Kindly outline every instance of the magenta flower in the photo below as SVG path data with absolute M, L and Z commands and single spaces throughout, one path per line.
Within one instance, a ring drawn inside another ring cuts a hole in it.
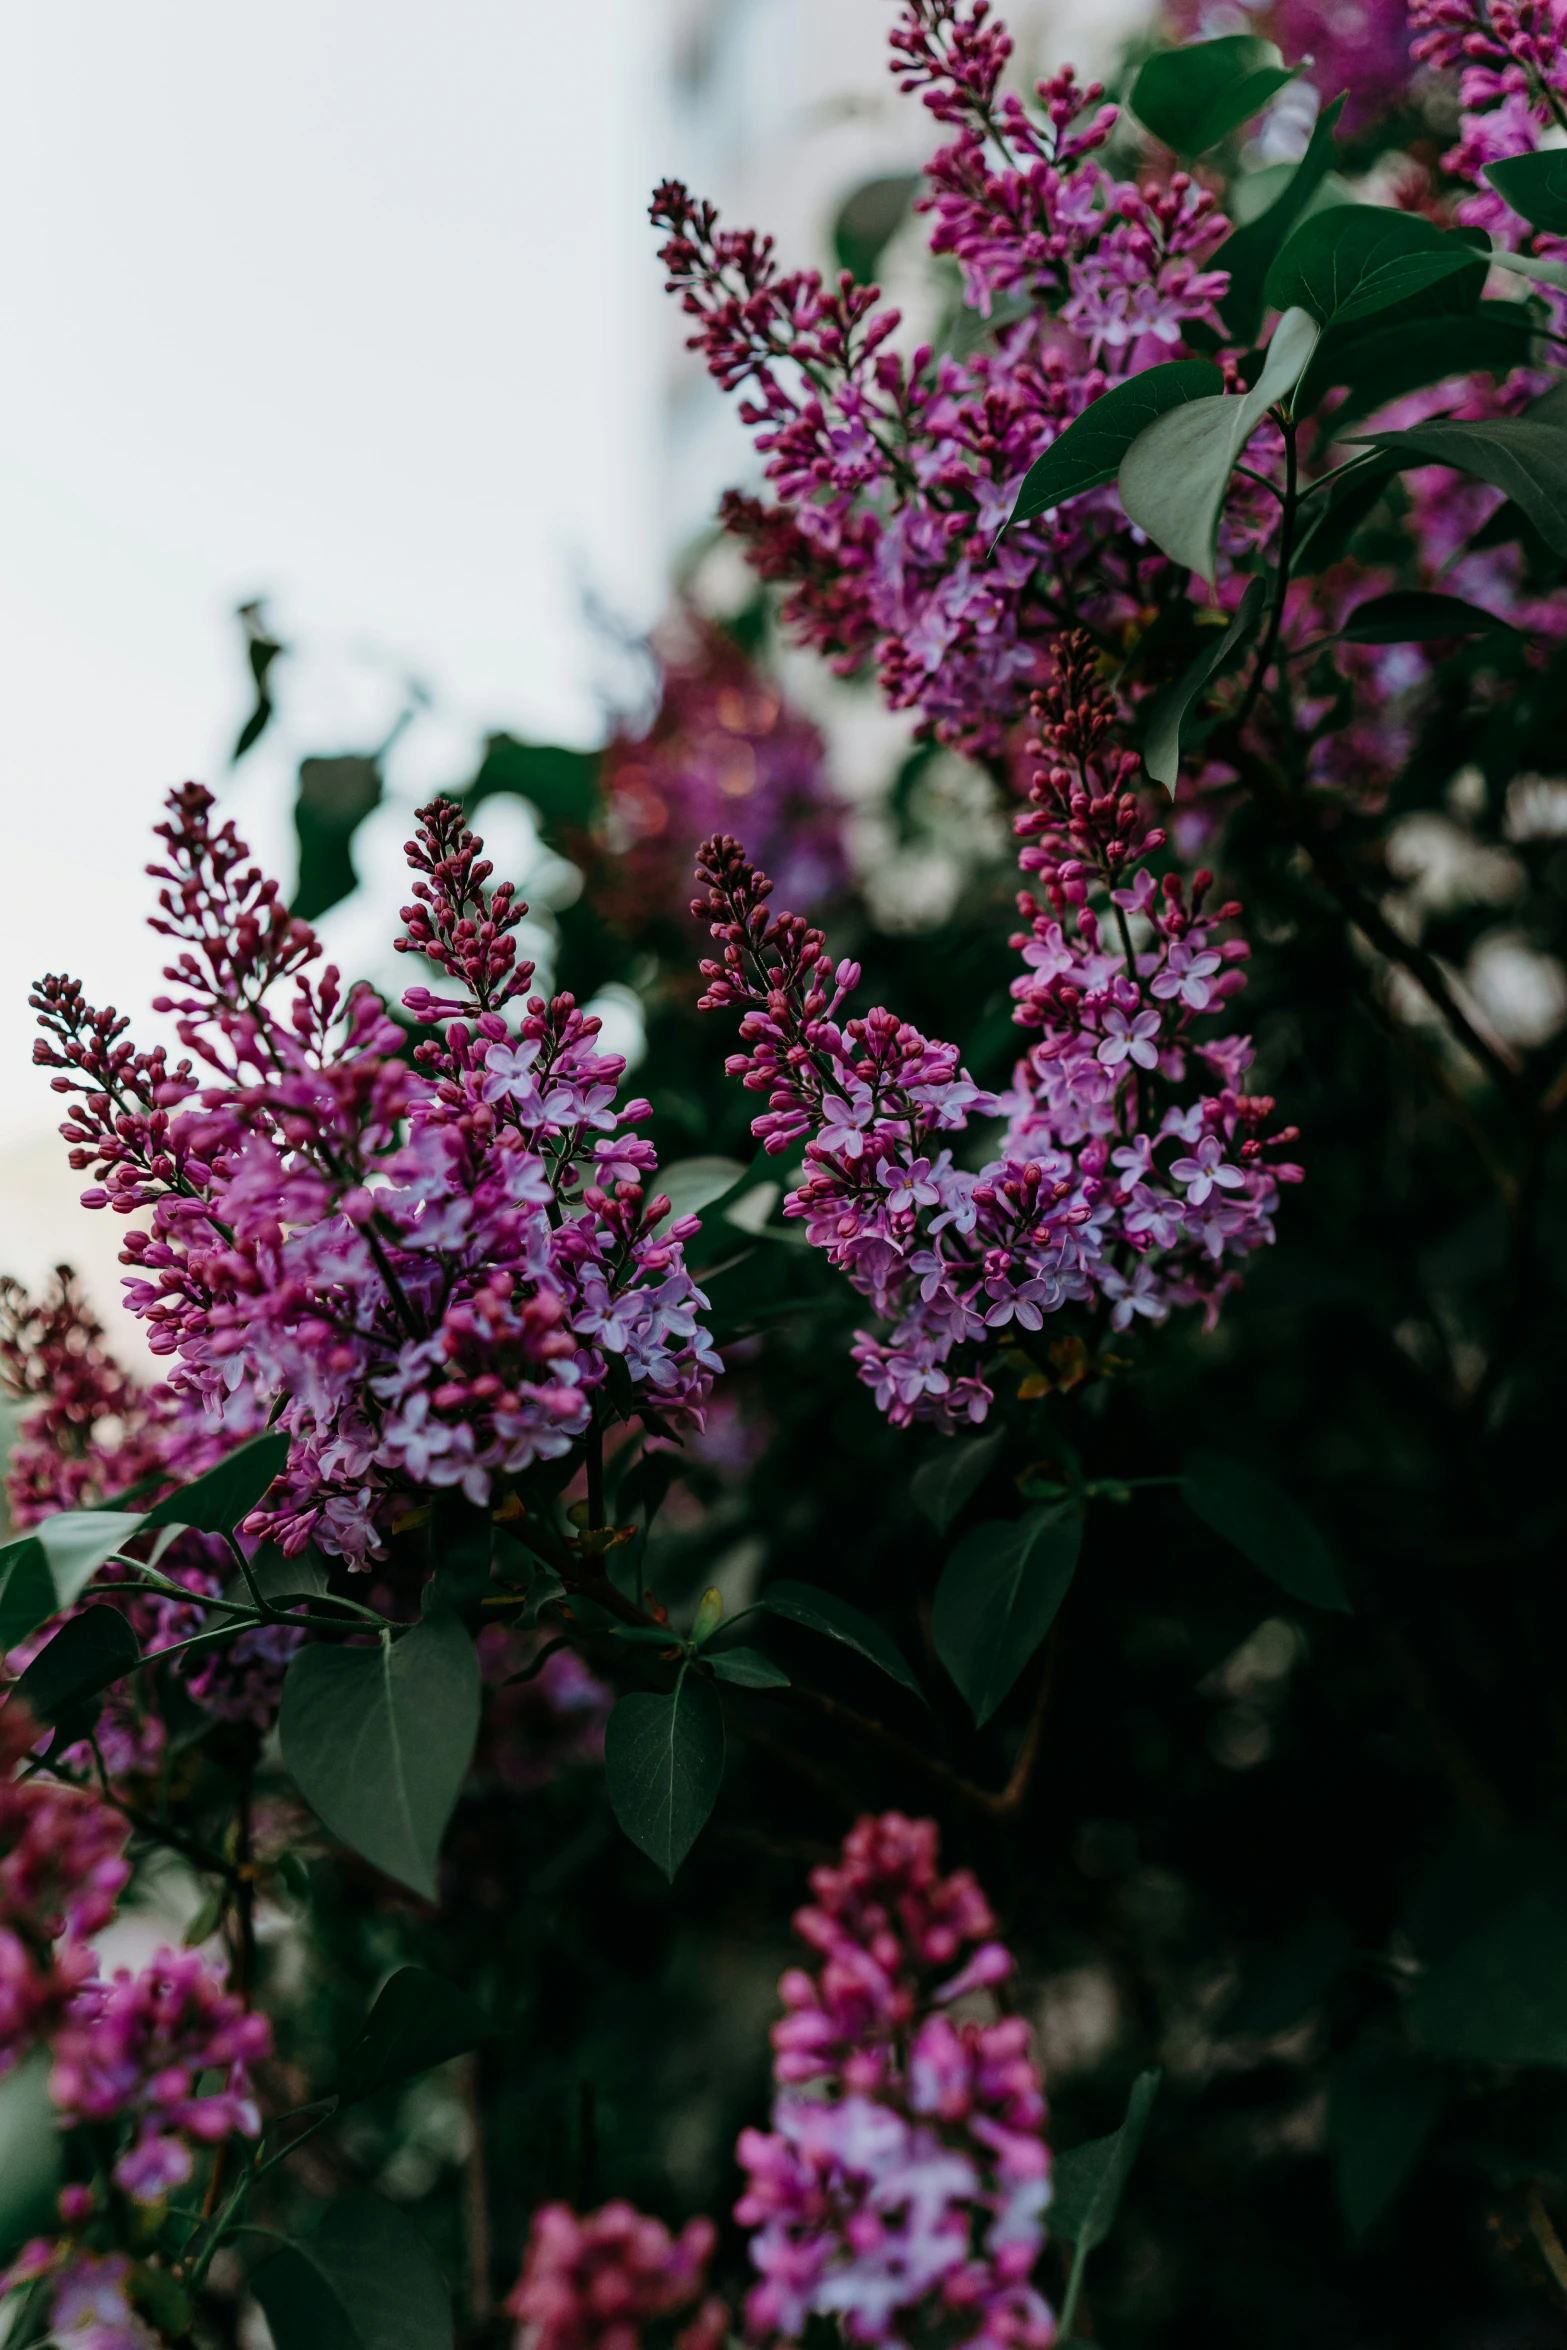
M 1176 1160 L 1171 1167 L 1172 1176 L 1186 1185 L 1189 1203 L 1195 1207 L 1206 1201 L 1215 1185 L 1227 1190 L 1242 1190 L 1247 1182 L 1244 1172 L 1223 1160 L 1221 1141 L 1210 1133 L 1198 1145 L 1195 1155 Z
M 1129 1057 L 1138 1067 L 1151 1070 L 1157 1067 L 1159 1054 L 1156 1040 L 1162 1027 L 1161 1015 L 1153 1008 L 1139 1012 L 1129 1023 L 1125 1014 L 1113 1006 L 1104 1015 L 1104 1038 L 1097 1048 L 1097 1059 L 1106 1066 L 1116 1067 Z

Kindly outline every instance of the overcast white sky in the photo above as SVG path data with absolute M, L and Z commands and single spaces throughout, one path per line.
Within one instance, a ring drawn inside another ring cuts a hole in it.
M 93 994 L 139 1010 L 156 985 L 140 870 L 161 791 L 185 773 L 214 781 L 287 880 L 286 777 L 300 749 L 368 748 L 411 669 L 434 690 L 438 709 L 400 753 L 403 784 L 461 780 L 477 735 L 495 724 L 582 740 L 594 732 L 593 643 L 578 614 L 581 586 L 645 621 L 659 596 L 658 403 L 668 346 L 644 209 L 649 183 L 666 167 L 658 0 L 279 0 L 262 12 L 222 0 L 62 0 L 0 14 L 0 740 L 0 1098 L 8 1102 L 0 1188 L 10 1194 L 2 1259 L 32 1277 L 57 1244 L 37 1188 L 57 1105 L 29 1064 L 28 982 L 46 966 L 79 971 Z M 292 681 L 289 733 L 224 784 L 221 766 L 245 702 L 233 605 L 264 591 L 284 632 L 312 650 Z

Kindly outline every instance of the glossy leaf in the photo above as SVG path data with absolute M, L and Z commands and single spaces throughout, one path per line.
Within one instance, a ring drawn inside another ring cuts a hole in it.
M 1289 309 L 1273 332 L 1256 386 L 1246 394 L 1197 399 L 1166 414 L 1141 434 L 1120 465 L 1118 487 L 1125 513 L 1169 556 L 1210 582 L 1214 576 L 1218 526 L 1232 472 L 1251 436 L 1271 406 L 1288 395 L 1309 362 L 1320 329 L 1302 309 Z
M 1254 115 L 1295 75 L 1273 43 L 1256 35 L 1233 34 L 1158 52 L 1144 63 L 1131 90 L 1131 109 L 1142 124 L 1175 153 L 1189 158 L 1201 155 Z
M 1008 523 L 1027 520 L 1089 490 L 1114 480 L 1123 457 L 1142 431 L 1172 409 L 1196 399 L 1222 394 L 1223 373 L 1209 361 L 1187 359 L 1157 365 L 1104 392 L 1066 428 L 1028 470 Z
M 1559 149 L 1529 152 L 1487 164 L 1483 174 L 1508 205 L 1535 228 L 1557 234 L 1567 232 L 1567 152 Z
M 938 1531 L 945 1532 L 1000 1456 L 1005 1442 L 1005 1431 L 999 1429 L 981 1437 L 943 1441 L 939 1450 L 916 1470 L 910 1484 L 911 1499 Z
M 1340 95 L 1317 117 L 1306 152 L 1278 196 L 1257 218 L 1234 230 L 1214 259 L 1230 273 L 1229 288 L 1217 307 L 1233 340 L 1246 345 L 1254 341 L 1263 319 L 1265 281 L 1276 255 L 1322 191 L 1334 161 L 1334 134 L 1346 100 Z
M 1211 1452 L 1190 1455 L 1182 1472 L 1182 1495 L 1193 1512 L 1293 1597 L 1322 1608 L 1348 1612 L 1350 1607 L 1335 1561 L 1325 1541 L 1294 1501 L 1268 1477 L 1251 1466 Z
M 1442 2074 L 1433 2063 L 1399 2041 L 1365 2036 L 1335 2067 L 1329 2086 L 1328 2139 L 1339 2202 L 1352 2238 L 1358 2242 L 1408 2181 L 1441 2115 L 1446 2095 Z
M 368 1647 L 310 1645 L 295 1655 L 285 1680 L 279 1727 L 284 1762 L 306 1800 L 335 1836 L 427 1900 L 437 1898 L 436 1864 L 441 1840 L 471 1760 L 479 1720 L 479 1673 L 470 1636 L 454 1615 L 437 1612 L 394 1641 L 384 1636 Z
M 138 1515 L 100 1511 L 59 1512 L 0 1548 L 0 1651 L 13 1647 L 50 1618 L 75 1602 L 99 1567 L 146 1522 Z
M 834 1594 L 809 1585 L 789 1580 L 771 1584 L 761 1596 L 760 1604 L 774 1614 L 847 1645 L 925 1703 L 924 1694 L 899 1649 L 889 1636 L 861 1611 Z
M 148 1527 L 174 1525 L 217 1534 L 231 1533 L 256 1506 L 287 1463 L 289 1439 L 285 1431 L 271 1430 L 239 1447 L 203 1475 L 165 1497 L 141 1521 Z
M 1150 776 L 1173 793 L 1178 779 L 1184 729 L 1206 686 L 1237 648 L 1255 631 L 1261 617 L 1266 594 L 1261 579 L 1252 579 L 1226 629 L 1212 632 L 1213 639 L 1191 662 L 1181 677 L 1155 700 L 1150 716 L 1142 752 Z
M 1282 311 L 1299 307 L 1324 326 L 1345 324 L 1370 315 L 1476 264 L 1475 248 L 1466 239 L 1437 229 L 1419 215 L 1379 206 L 1335 206 L 1302 222 L 1289 237 L 1268 270 L 1263 293 L 1267 304 Z
M 137 1640 L 125 1616 L 115 1606 L 91 1605 L 70 1618 L 36 1656 L 19 1679 L 16 1692 L 40 1723 L 59 1724 L 135 1667 L 141 1657 Z
M 709 1652 L 707 1660 L 718 1679 L 742 1688 L 763 1689 L 790 1686 L 790 1677 L 770 1659 L 754 1648 L 744 1645 L 729 1650 Z
M 1424 2048 L 1443 2058 L 1482 2063 L 1567 2067 L 1567 1906 L 1549 1890 L 1533 1890 L 1500 1912 L 1435 1964 L 1416 1982 L 1408 2003 L 1409 2024 Z
M 1113 2134 L 1055 2154 L 1050 2224 L 1052 2234 L 1071 2244 L 1079 2258 L 1103 2242 L 1110 2232 L 1163 2076 L 1160 2070 L 1143 2071 L 1133 2083 L 1122 2124 Z
M 359 2103 L 386 2086 L 414 2076 L 477 2047 L 489 2034 L 488 2022 L 473 2000 L 444 1978 L 419 1966 L 404 1966 L 391 1975 L 378 1992 L 366 2020 L 342 2061 L 337 2092 L 341 2105 Z
M 357 2194 L 336 2198 L 313 2233 L 293 2240 L 254 2270 L 248 2282 L 264 2314 L 276 2350 L 453 2350 L 453 2322 L 448 2291 L 440 2271 L 410 2215 L 376 2198 Z
M 1500 488 L 1526 513 L 1553 552 L 1567 556 L 1567 427 L 1527 416 L 1478 420 L 1438 419 L 1408 430 L 1360 436 L 1362 444 L 1395 453 L 1401 466 L 1442 463 Z
M 1364 644 L 1437 641 L 1511 628 L 1510 622 L 1458 597 L 1427 591 L 1396 591 L 1368 599 L 1355 607 L 1338 633 L 1342 641 Z
M 612 1712 L 605 1733 L 605 1766 L 610 1803 L 625 1834 L 672 1880 L 713 1810 L 724 1775 L 725 1737 L 721 1704 L 710 1679 L 686 1669 L 671 1694 L 635 1693 L 622 1698 Z
M 1057 1507 L 1034 1509 L 1016 1522 L 988 1521 L 977 1526 L 959 1542 L 944 1570 L 935 1594 L 932 1629 L 936 1652 L 981 1726 L 994 1715 L 1050 1628 L 1070 1586 L 1080 1551 L 1083 1527 L 1081 1512 Z

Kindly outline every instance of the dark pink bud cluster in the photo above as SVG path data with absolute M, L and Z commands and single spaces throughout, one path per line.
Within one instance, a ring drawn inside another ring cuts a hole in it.
M 40 2037 L 54 2029 L 97 1966 L 88 1938 L 108 1924 L 130 1872 L 124 1853 L 129 1827 L 121 1816 L 89 1794 L 21 1771 L 39 1737 L 39 1726 L 15 1696 L 0 1704 L 0 2073 L 10 2068 Z
M 705 2293 L 706 2272 L 717 2237 L 711 2220 L 694 2218 L 675 2236 L 660 2222 L 620 2200 L 582 2216 L 562 2202 L 544 2206 L 534 2217 L 522 2273 L 504 2307 L 518 2323 L 518 2350 L 641 2350 L 643 2328 L 651 2322 L 688 2311 L 692 2313 L 675 2337 L 675 2350 L 720 2350 L 729 2330 L 729 2314 L 721 2298 Z

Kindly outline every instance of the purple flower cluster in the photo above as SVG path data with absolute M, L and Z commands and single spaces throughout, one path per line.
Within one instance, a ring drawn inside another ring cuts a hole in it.
M 580 2217 L 566 2203 L 547 2204 L 534 2216 L 522 2272 L 504 2307 L 518 2323 L 517 2350 L 641 2350 L 643 2328 L 651 2322 L 691 2311 L 675 2339 L 675 2350 L 721 2350 L 729 2330 L 729 2314 L 721 2299 L 703 2292 L 717 2233 L 709 2219 L 693 2219 L 674 2237 L 663 2224 L 622 2200 Z
M 653 199 L 670 285 L 698 326 L 691 340 L 723 389 L 746 389 L 741 411 L 764 455 L 772 502 L 730 494 L 723 515 L 764 578 L 788 583 L 787 619 L 844 671 L 873 658 L 891 705 L 917 709 L 938 737 L 976 754 L 996 754 L 1043 674 L 1043 654 L 1090 563 L 1093 617 L 1122 626 L 1139 610 L 1136 549 L 1112 493 L 1099 491 L 997 538 L 1028 466 L 1108 385 L 1178 352 L 1188 322 L 1210 323 L 1228 279 L 1205 265 L 1226 224 L 1212 196 L 1178 173 L 1163 188 L 1115 182 L 1095 159 L 1115 116 L 1067 72 L 1038 88 L 1040 114 L 998 87 L 1012 45 L 983 0 L 906 0 L 892 42 L 894 71 L 957 136 L 927 166 L 933 250 L 959 260 L 969 300 L 989 318 L 997 300 L 1025 308 L 970 359 L 893 349 L 899 315 L 845 276 L 829 288 L 815 271 L 780 272 L 769 239 L 721 228 L 714 210 L 671 181 Z
M 800 2339 L 811 2316 L 836 2318 L 850 2342 L 900 2345 L 927 2338 L 1021 2350 L 1049 2350 L 1055 2320 L 1032 2284 L 1050 2192 L 1044 2099 L 1022 2020 L 955 2023 L 951 2003 L 1004 1980 L 1013 1967 L 981 1890 L 968 1872 L 939 1875 L 936 1825 L 891 1814 L 860 1820 L 845 1841 L 841 1865 L 812 1873 L 813 1902 L 794 1921 L 820 1962 L 816 1973 L 791 1968 L 779 1984 L 787 2015 L 774 2029 L 776 2097 L 770 2131 L 744 2130 L 736 2151 L 749 2181 L 735 2215 L 752 2232 L 751 2259 L 761 2278 L 746 2300 L 747 2331 L 753 2340 Z
M 407 852 L 417 878 L 399 946 L 434 963 L 452 992 L 410 987 L 407 1010 L 440 1032 L 413 1050 L 367 986 L 344 990 L 335 968 L 308 975 L 318 944 L 285 910 L 203 788 L 189 784 L 171 795 L 156 928 L 179 944 L 166 976 L 181 992 L 159 1000 L 193 1060 L 134 1050 L 117 1013 L 90 1009 L 77 982 L 50 976 L 33 997 L 45 1033 L 34 1052 L 78 1100 L 65 1129 L 74 1165 L 97 1172 L 84 1205 L 151 1209 L 150 1228 L 128 1234 L 128 1298 L 187 1405 L 224 1444 L 272 1420 L 292 1437 L 287 1469 L 245 1529 L 294 1553 L 312 1539 L 357 1565 L 376 1550 L 387 1517 L 431 1488 L 458 1486 L 482 1505 L 497 1477 L 564 1454 L 587 1430 L 613 1379 L 616 1411 L 650 1408 L 675 1425 L 697 1421 L 717 1359 L 697 1319 L 705 1302 L 682 1263 L 683 1222 L 659 1233 L 669 1202 L 648 1192 L 654 1149 L 630 1131 L 649 1106 L 615 1103 L 624 1062 L 597 1050 L 598 1023 L 566 996 L 530 995 L 531 965 L 516 962 L 515 930 L 526 909 L 492 871 L 454 804 L 433 802 Z
M 123 1853 L 129 1831 L 125 1820 L 89 1794 L 39 1776 L 18 1775 L 39 1736 L 39 1725 L 14 1697 L 0 1707 L 0 2073 L 7 2071 L 44 2035 L 54 2029 L 97 1970 L 89 1938 L 107 1924 L 131 1871 Z
M 1547 0 L 1409 0 L 1409 23 L 1416 35 L 1411 53 L 1418 62 L 1459 74 L 1460 137 L 1442 161 L 1447 170 L 1475 184 L 1475 192 L 1462 198 L 1455 209 L 1459 220 L 1484 227 L 1497 244 L 1512 250 L 1532 239 L 1535 250 L 1558 258 L 1567 248 L 1567 240 L 1533 231 L 1481 177 L 1487 164 L 1539 149 L 1544 132 L 1560 129 L 1567 118 L 1567 59 L 1563 48 L 1567 11 Z
M 1105 1300 L 1113 1328 L 1199 1302 L 1210 1319 L 1237 1278 L 1233 1260 L 1271 1241 L 1278 1186 L 1300 1170 L 1264 1162 L 1264 1150 L 1294 1138 L 1292 1128 L 1264 1141 L 1274 1102 L 1238 1090 L 1252 1047 L 1233 1031 L 1196 1041 L 1188 1031 L 1243 983 L 1244 942 L 1215 936 L 1238 906 L 1202 911 L 1209 876 L 1199 874 L 1189 901 L 1176 875 L 1157 886 L 1144 860 L 1164 843 L 1128 787 L 1137 762 L 1105 746 L 1115 718 L 1085 637 L 1063 638 L 1051 687 L 1035 700 L 1040 765 L 1017 825 L 1040 896 L 1024 891 L 1016 1020 L 1040 1032 L 1002 1096 L 985 1095 L 960 1066 L 956 1047 L 928 1039 L 882 1008 L 840 1026 L 837 1016 L 860 974 L 852 963 L 829 964 L 822 935 L 792 913 L 768 918 L 769 884 L 728 837 L 707 844 L 698 868 L 720 961 L 704 961 L 704 1008 L 742 1006 L 741 1045 L 726 1067 L 770 1101 L 751 1129 L 773 1154 L 804 1141 L 805 1177 L 783 1207 L 894 1328 L 885 1342 L 862 1332 L 854 1349 L 863 1377 L 893 1421 L 984 1419 L 993 1398 L 973 1353 L 1011 1329 L 1030 1333 L 1064 1303 Z M 996 1112 L 1008 1118 L 998 1157 L 973 1174 L 940 1139 Z M 1217 1089 L 1180 1100 L 1195 1059 Z

